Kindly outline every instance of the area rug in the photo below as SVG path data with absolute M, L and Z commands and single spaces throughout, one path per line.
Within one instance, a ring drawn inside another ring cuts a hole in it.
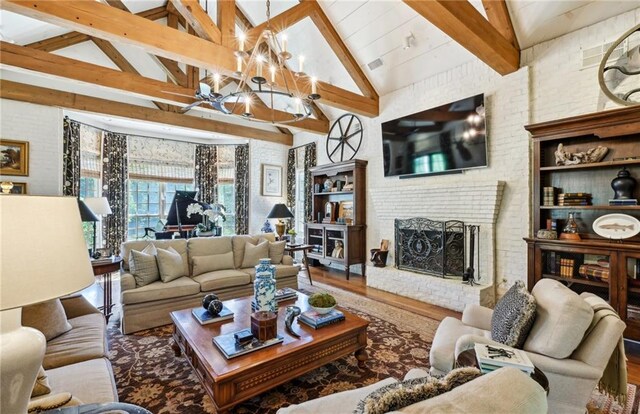
M 341 306 L 370 321 L 368 332 L 368 359 L 365 369 L 359 369 L 355 357 L 349 356 L 324 366 L 235 407 L 235 413 L 244 414 L 251 413 L 270 414 L 287 405 L 299 403 L 322 396 L 371 384 L 391 376 L 400 379 L 413 367 L 427 368 L 430 346 L 439 321 L 434 320 L 317 282 L 312 286 L 301 283 L 301 289 L 308 292 L 326 291 L 334 295 Z M 115 322 L 109 328 L 110 355 L 116 380 L 120 401 L 140 405 L 155 413 L 216 413 L 215 408 L 184 357 L 175 357 L 170 345 L 172 328 L 168 326 L 142 331 L 132 335 L 122 335 Z M 630 397 L 626 407 L 622 407 L 600 393 L 595 392 L 589 406 L 589 414 L 630 414 L 636 412 L 638 404 L 636 386 L 630 386 Z

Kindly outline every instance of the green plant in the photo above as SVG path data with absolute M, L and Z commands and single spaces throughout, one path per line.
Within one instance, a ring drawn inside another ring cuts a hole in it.
M 327 308 L 335 306 L 337 302 L 333 296 L 327 293 L 315 293 L 309 297 L 308 303 L 312 306 L 320 308 Z
M 287 233 L 290 235 L 295 237 L 297 234 L 297 233 L 294 228 L 290 229 L 289 229 Z

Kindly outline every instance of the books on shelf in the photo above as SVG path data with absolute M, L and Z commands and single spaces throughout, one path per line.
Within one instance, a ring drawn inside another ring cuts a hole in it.
M 515 367 L 526 373 L 530 374 L 534 372 L 535 368 L 533 364 L 527 355 L 523 350 L 513 348 L 504 346 L 475 343 L 474 348 L 480 369 L 483 373 L 487 373 L 503 367 Z
M 591 205 L 591 201 L 592 195 L 589 193 L 560 193 L 558 196 L 558 205 L 563 206 L 576 206 Z
M 574 275 L 575 265 L 575 261 L 574 259 L 566 258 L 560 258 L 560 264 L 559 268 L 560 272 L 560 276 L 566 278 L 572 278 Z
M 554 206 L 555 204 L 556 192 L 556 188 L 551 186 L 552 187 L 544 187 L 543 190 L 543 205 L 546 206 Z
M 332 311 L 326 314 L 320 314 L 313 310 L 309 310 L 302 313 L 298 318 L 298 320 L 315 329 L 318 329 L 325 326 L 340 322 L 345 320 L 344 314 L 340 311 L 334 308 Z
M 202 307 L 192 309 L 192 314 L 198 322 L 202 325 L 233 319 L 234 313 L 229 309 L 225 305 L 220 313 L 216 316 L 212 316 L 208 311 Z
M 588 264 L 584 264 L 579 267 L 579 272 L 578 270 L 579 275 L 585 278 L 590 279 L 598 279 L 604 281 L 609 281 L 610 269 L 598 265 Z
M 283 342 L 284 338 L 281 335 L 266 341 L 261 341 L 254 337 L 251 341 L 246 344 L 240 344 L 236 342 L 235 335 L 237 332 L 216 336 L 211 340 L 228 360 L 260 349 L 261 349 Z M 244 329 L 238 332 L 246 332 L 251 333 L 251 329 Z
M 637 199 L 609 199 L 609 205 L 612 206 L 637 206 L 638 204 Z

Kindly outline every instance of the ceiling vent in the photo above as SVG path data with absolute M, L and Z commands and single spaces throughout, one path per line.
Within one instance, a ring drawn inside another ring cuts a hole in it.
M 382 66 L 383 65 L 383 61 L 379 58 L 367 64 L 370 70 L 374 70 Z
M 581 69 L 591 68 L 599 65 L 608 49 L 612 46 L 614 42 L 609 42 L 597 46 L 582 50 L 582 64 Z M 609 58 L 608 62 L 615 62 L 628 51 L 628 41 L 623 42 L 614 50 Z

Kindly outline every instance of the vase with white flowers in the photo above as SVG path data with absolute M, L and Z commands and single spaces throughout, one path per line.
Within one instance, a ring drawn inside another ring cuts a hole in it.
M 197 234 L 200 236 L 220 236 L 222 232 L 222 227 L 218 225 L 218 220 L 226 221 L 226 209 L 222 204 L 214 203 L 209 206 L 209 208 L 204 208 L 200 203 L 193 203 L 187 206 L 187 217 L 190 217 L 194 214 L 199 214 L 202 218 L 202 223 L 197 224 Z

